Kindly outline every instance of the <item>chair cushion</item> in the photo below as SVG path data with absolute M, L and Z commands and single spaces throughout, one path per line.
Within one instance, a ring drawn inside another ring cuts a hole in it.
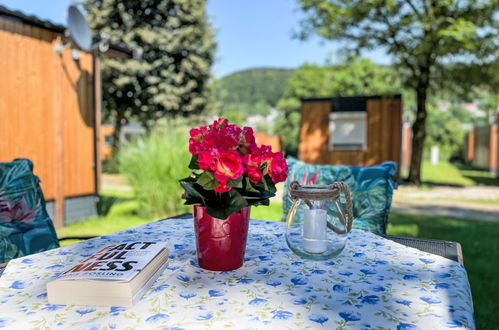
M 353 206 L 353 218 L 354 216 L 353 228 L 367 230 L 377 234 L 385 234 L 386 230 L 388 215 L 391 205 L 392 197 L 395 186 L 394 176 L 397 166 L 395 162 L 386 162 L 377 166 L 364 167 L 337 165 L 311 165 L 297 160 L 289 156 L 288 160 L 289 174 L 285 185 L 283 199 L 283 218 L 285 221 L 292 204 L 292 201 L 289 196 L 289 184 L 295 180 L 302 184 L 330 184 L 338 181 L 342 181 L 349 185 Z
M 39 179 L 33 173 L 33 163 L 26 159 L 17 159 L 12 162 L 0 163 L 0 264 L 14 258 L 58 247 L 59 243 L 53 224 L 46 210 L 44 197 L 39 184 Z

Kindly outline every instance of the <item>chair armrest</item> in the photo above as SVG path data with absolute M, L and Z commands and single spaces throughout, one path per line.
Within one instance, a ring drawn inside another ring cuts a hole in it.
M 406 246 L 415 248 L 420 250 L 426 252 L 434 254 L 439 255 L 448 259 L 453 260 L 458 262 L 462 265 L 464 265 L 464 260 L 463 260 L 461 244 L 457 242 L 440 240 L 421 238 L 408 237 L 400 236 L 384 235 L 380 235 L 380 236 L 398 243 Z

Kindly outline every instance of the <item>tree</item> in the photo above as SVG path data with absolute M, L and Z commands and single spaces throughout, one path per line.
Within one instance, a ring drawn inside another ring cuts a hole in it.
M 214 83 L 213 92 L 213 97 L 215 101 L 219 103 L 220 112 L 224 114 L 228 112 L 235 112 L 239 111 L 248 115 L 257 114 L 267 115 L 270 111 L 275 106 L 282 95 L 287 81 L 294 71 L 289 69 L 269 68 L 254 68 L 233 73 L 218 80 Z
M 426 134 L 427 102 L 430 86 L 439 78 L 449 77 L 442 73 L 454 63 L 459 63 L 459 66 L 475 65 L 479 70 L 484 62 L 491 63 L 497 58 L 498 36 L 498 28 L 494 18 L 497 11 L 497 0 L 447 0 L 443 1 L 417 0 L 386 0 L 374 1 L 352 0 L 298 0 L 306 16 L 302 24 L 302 38 L 315 33 L 329 40 L 342 40 L 347 42 L 346 49 L 356 53 L 363 49 L 383 48 L 392 56 L 406 86 L 416 93 L 416 114 L 413 126 L 412 156 L 408 181 L 416 184 L 420 184 L 420 173 L 423 150 Z
M 335 65 L 322 66 L 305 64 L 296 70 L 289 80 L 283 95 L 276 106 L 283 112 L 283 116 L 277 121 L 275 130 L 278 135 L 285 137 L 285 148 L 287 154 L 296 155 L 298 146 L 298 136 L 300 115 L 299 111 L 301 98 L 314 97 L 350 96 L 360 95 L 393 94 L 401 93 L 401 88 L 397 76 L 392 68 L 380 66 L 367 59 L 358 58 Z
M 438 146 L 440 150 L 441 158 L 454 159 L 462 159 L 465 137 L 465 132 L 464 125 L 473 123 L 474 119 L 471 113 L 459 104 L 451 104 L 441 100 L 437 102 L 430 100 L 427 105 L 428 111 L 427 134 L 427 141 L 425 149 L 429 153 L 431 146 Z
M 124 59 L 104 59 L 102 67 L 103 93 L 103 118 L 115 121 L 114 142 L 116 147 L 121 126 L 132 120 L 138 121 L 148 130 L 155 121 L 163 117 L 185 116 L 202 112 L 207 103 L 207 92 L 206 85 L 210 75 L 209 71 L 214 59 L 215 46 L 212 29 L 209 24 L 206 15 L 206 0 L 84 0 L 83 5 L 87 11 L 91 27 L 95 32 L 108 34 L 113 42 L 123 42 L 131 46 L 139 46 L 143 48 L 143 61 Z

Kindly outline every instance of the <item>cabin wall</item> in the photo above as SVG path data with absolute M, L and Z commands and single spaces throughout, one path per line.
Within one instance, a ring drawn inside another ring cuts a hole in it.
M 41 185 L 47 200 L 56 202 L 48 208 L 53 207 L 57 226 L 62 226 L 64 215 L 72 208 L 64 205 L 64 199 L 96 194 L 94 135 L 94 125 L 93 66 L 91 54 L 80 52 L 80 60 L 74 60 L 71 56 L 71 49 L 65 49 L 62 55 L 54 53 L 54 45 L 59 35 L 55 32 L 7 18 L 0 18 L 0 161 L 7 162 L 17 158 L 28 158 L 33 161 L 35 174 L 41 179 Z
M 299 141 L 299 159 L 307 163 L 318 164 L 350 165 L 359 166 L 372 166 L 389 160 L 397 162 L 400 168 L 401 156 L 402 132 L 402 106 L 400 97 L 390 98 L 375 97 L 366 101 L 367 121 L 367 149 L 362 151 L 358 150 L 347 151 L 329 150 L 329 122 L 330 114 L 334 109 L 331 100 L 326 99 L 303 101 L 301 111 L 301 117 Z

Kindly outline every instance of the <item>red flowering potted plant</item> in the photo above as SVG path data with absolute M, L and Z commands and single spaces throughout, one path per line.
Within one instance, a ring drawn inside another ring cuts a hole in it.
M 282 153 L 272 151 L 270 146 L 264 145 L 257 147 L 252 128 L 248 127 L 241 128 L 236 125 L 229 124 L 227 119 L 221 118 L 208 125 L 190 130 L 189 150 L 193 157 L 188 167 L 193 170 L 191 175 L 179 181 L 186 192 L 183 196 L 187 205 L 194 205 L 194 221 L 199 265 L 203 268 L 211 270 L 225 270 L 236 269 L 242 266 L 246 244 L 250 206 L 269 205 L 269 198 L 275 196 L 275 184 L 286 180 L 287 164 Z

